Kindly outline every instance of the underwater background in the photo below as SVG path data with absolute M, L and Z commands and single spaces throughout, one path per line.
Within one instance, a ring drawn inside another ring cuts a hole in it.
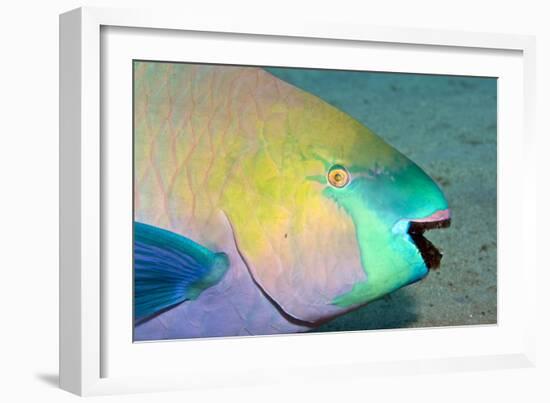
M 357 119 L 424 169 L 442 188 L 452 212 L 452 225 L 448 229 L 426 232 L 426 237 L 444 253 L 441 267 L 421 281 L 403 288 L 381 299 L 331 321 L 312 331 L 314 332 L 484 324 L 495 324 L 497 320 L 497 78 L 395 73 L 367 72 L 285 68 L 266 68 L 281 79 L 318 96 Z

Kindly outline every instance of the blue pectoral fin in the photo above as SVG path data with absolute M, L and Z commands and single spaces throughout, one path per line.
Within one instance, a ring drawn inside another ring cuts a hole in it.
M 134 221 L 134 320 L 138 322 L 186 300 L 192 300 L 197 298 L 201 292 L 219 282 L 226 272 L 229 266 L 229 261 L 226 253 L 215 253 L 183 236 L 163 229 Z

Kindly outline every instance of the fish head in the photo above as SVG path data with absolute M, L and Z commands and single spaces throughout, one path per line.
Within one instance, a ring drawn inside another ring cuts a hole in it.
M 236 244 L 256 283 L 281 310 L 293 319 L 315 324 L 345 313 L 426 276 L 430 267 L 438 266 L 441 255 L 421 234 L 425 229 L 448 225 L 450 218 L 448 204 L 440 188 L 422 169 L 355 119 L 314 96 L 303 92 L 297 92 L 280 105 L 274 105 L 269 116 L 262 122 L 260 131 L 264 146 L 256 150 L 241 166 L 242 184 L 227 191 L 226 197 L 234 200 L 227 212 L 233 228 Z
M 438 269 L 442 255 L 422 234 L 429 229 L 450 226 L 450 208 L 439 186 L 417 165 L 388 144 L 384 143 L 368 129 L 359 129 L 359 134 L 346 156 L 326 161 L 326 182 L 322 191 L 323 196 L 332 201 L 337 209 L 341 209 L 353 223 L 354 232 L 344 242 L 356 244 L 360 254 L 361 266 L 367 278 L 354 284 L 350 290 L 335 297 L 332 302 L 342 308 L 358 306 L 377 299 L 399 288 L 417 281 L 427 276 L 429 269 Z M 332 179 L 337 174 L 340 181 Z

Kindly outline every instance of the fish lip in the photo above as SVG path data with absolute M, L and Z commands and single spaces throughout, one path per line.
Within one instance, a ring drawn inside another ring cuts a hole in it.
M 423 236 L 424 232 L 433 229 L 446 228 L 451 225 L 451 214 L 449 209 L 439 210 L 429 216 L 420 218 L 399 220 L 401 223 L 406 223 L 406 232 L 409 236 L 411 241 L 416 247 L 421 255 L 424 262 L 429 270 L 435 270 L 439 268 L 443 253 L 436 247 L 427 239 Z M 403 229 L 403 224 L 399 225 Z
M 442 210 L 438 210 L 429 216 L 420 218 L 417 218 L 405 219 L 411 222 L 420 223 L 436 223 L 448 221 L 450 222 L 451 216 L 451 212 L 449 208 Z

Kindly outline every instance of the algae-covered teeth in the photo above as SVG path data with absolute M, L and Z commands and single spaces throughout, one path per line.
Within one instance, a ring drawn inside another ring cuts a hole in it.
M 135 61 L 134 66 L 134 182 L 135 194 L 134 290 L 135 340 L 303 332 L 426 276 L 430 267 L 438 266 L 442 255 L 423 237 L 423 231 L 450 224 L 448 204 L 438 185 L 418 166 L 359 122 L 321 99 L 279 79 L 262 68 Z

